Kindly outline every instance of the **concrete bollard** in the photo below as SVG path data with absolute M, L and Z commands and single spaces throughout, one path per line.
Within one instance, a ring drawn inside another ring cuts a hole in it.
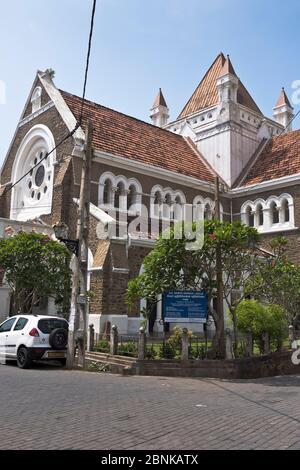
M 246 334 L 246 355 L 247 357 L 251 357 L 253 354 L 253 338 L 252 331 L 250 330 L 248 330 Z
M 116 325 L 113 325 L 111 329 L 110 340 L 110 351 L 111 355 L 117 355 L 118 353 L 118 329 Z
M 142 326 L 139 330 L 139 334 L 138 353 L 138 359 L 140 360 L 144 360 L 146 355 L 146 337 L 145 330 Z
M 94 352 L 95 340 L 95 333 L 94 326 L 92 323 L 90 326 L 89 324 L 89 329 L 88 346 L 88 351 L 92 352 L 93 350 Z
M 231 330 L 228 328 L 226 328 L 225 332 L 226 350 L 226 359 L 232 359 L 234 358 L 232 336 Z
M 269 339 L 269 334 L 267 332 L 262 335 L 263 349 L 263 354 L 269 354 L 270 350 Z
M 181 357 L 181 361 L 183 362 L 187 362 L 189 359 L 189 343 L 188 330 L 187 328 L 183 328 L 182 333 L 182 344 Z

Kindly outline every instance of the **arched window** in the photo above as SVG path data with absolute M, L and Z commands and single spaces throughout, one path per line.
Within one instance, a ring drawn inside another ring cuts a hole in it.
M 284 200 L 283 201 L 281 207 L 283 217 L 283 222 L 286 223 L 290 221 L 290 216 L 289 203 L 286 199 Z
M 41 108 L 41 101 L 42 91 L 41 87 L 36 87 L 32 95 L 31 101 L 32 107 L 32 114 Z
M 115 196 L 115 208 L 120 209 L 124 209 L 124 199 L 126 194 L 125 193 L 125 186 L 123 182 L 119 182 L 117 186 L 117 190 Z
M 167 193 L 165 197 L 163 208 L 163 217 L 166 218 L 170 218 L 171 216 L 171 215 L 172 197 L 170 193 Z
M 112 203 L 112 183 L 110 179 L 107 179 L 104 184 L 103 199 L 103 204 L 107 205 L 111 205 Z
M 208 203 L 206 203 L 204 210 L 204 219 L 207 220 L 212 220 L 212 209 L 210 204 Z
M 14 183 L 23 177 L 22 181 L 12 189 L 11 206 L 10 218 L 17 220 L 28 220 L 36 218 L 42 215 L 50 214 L 52 209 L 53 184 L 54 174 L 54 163 L 56 160 L 56 152 L 51 153 L 46 159 L 46 156 L 51 149 L 55 147 L 55 141 L 50 129 L 43 125 L 39 124 L 31 128 L 20 144 L 16 155 L 12 170 L 12 182 Z M 24 178 L 24 174 L 28 176 Z
M 193 205 L 193 219 L 194 221 L 198 221 L 203 220 L 203 204 L 201 201 L 197 201 L 197 203 Z
M 175 203 L 173 209 L 174 219 L 177 220 L 182 220 L 183 218 L 183 206 L 182 201 L 179 195 L 175 197 Z
M 246 217 L 247 225 L 251 227 L 254 227 L 254 213 L 251 207 L 249 205 L 246 210 Z
M 279 222 L 279 212 L 277 203 L 274 201 L 273 201 L 270 206 L 270 216 L 271 224 L 278 224 Z
M 162 201 L 162 196 L 160 192 L 161 191 L 156 191 L 154 195 L 153 208 L 153 212 L 154 216 L 159 217 L 160 215 L 160 208 Z
M 136 186 L 132 184 L 132 185 L 129 186 L 129 192 L 127 198 L 127 210 L 130 210 L 130 208 L 138 203 L 137 197 L 138 195 Z
M 259 203 L 257 206 L 256 211 L 257 222 L 257 226 L 262 227 L 264 223 L 264 216 L 262 204 Z

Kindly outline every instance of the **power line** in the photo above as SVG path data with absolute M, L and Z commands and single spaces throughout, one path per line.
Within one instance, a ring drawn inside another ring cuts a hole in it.
M 44 161 L 56 150 L 66 141 L 73 136 L 80 126 L 82 122 L 83 111 L 84 109 L 86 91 L 89 69 L 90 58 L 91 52 L 93 33 L 94 27 L 94 21 L 96 9 L 97 0 L 93 0 L 93 6 L 91 18 L 88 47 L 86 62 L 84 81 L 82 97 L 81 111 L 79 119 L 76 124 L 73 130 L 68 133 L 51 151 L 46 153 L 46 155 L 27 172 L 21 177 L 15 183 L 10 186 L 6 186 L 4 191 L 3 196 L 11 190 L 25 178 L 32 173 L 34 169 L 40 166 L 43 161 Z
M 94 26 L 94 22 L 95 14 L 96 10 L 97 0 L 93 0 L 93 7 L 92 11 L 90 29 L 88 45 L 87 57 L 86 64 L 84 82 L 82 99 L 81 110 L 79 120 L 80 125 L 82 121 L 85 100 L 86 91 L 88 76 L 91 50 Z
M 75 127 L 72 131 L 68 133 L 68 135 L 63 138 L 50 152 L 47 152 L 45 156 L 17 181 L 12 185 L 10 187 L 6 187 L 4 194 L 11 190 L 25 178 L 30 174 L 32 173 L 34 169 L 41 165 L 42 162 L 44 161 L 58 148 L 76 132 L 79 127 L 79 123 L 77 123 Z

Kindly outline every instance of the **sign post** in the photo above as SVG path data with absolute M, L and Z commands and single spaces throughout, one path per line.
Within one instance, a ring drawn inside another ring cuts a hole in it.
M 171 291 L 163 293 L 162 303 L 163 309 L 163 316 L 164 322 L 175 323 L 200 323 L 204 324 L 207 322 L 208 308 L 208 304 L 207 293 L 204 291 Z

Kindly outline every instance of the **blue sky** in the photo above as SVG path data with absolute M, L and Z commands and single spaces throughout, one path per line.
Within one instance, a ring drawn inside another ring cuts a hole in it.
M 163 90 L 173 120 L 177 116 L 205 72 L 220 51 L 230 55 L 236 71 L 262 110 L 271 117 L 273 107 L 283 84 L 291 97 L 292 92 L 291 85 L 294 80 L 300 80 L 299 52 L 300 34 L 299 30 L 300 4 L 298 0 L 279 2 L 270 0 L 98 0 L 95 31 L 87 98 L 141 119 L 148 120 L 149 109 L 160 86 Z M 0 104 L 0 161 L 3 160 L 29 92 L 37 69 L 53 68 L 56 72 L 56 83 L 58 87 L 77 94 L 81 94 L 91 6 L 92 0 L 2 0 L 0 22 L 0 81 L 6 85 L 6 104 Z M 299 118 L 294 126 L 299 128 Z

